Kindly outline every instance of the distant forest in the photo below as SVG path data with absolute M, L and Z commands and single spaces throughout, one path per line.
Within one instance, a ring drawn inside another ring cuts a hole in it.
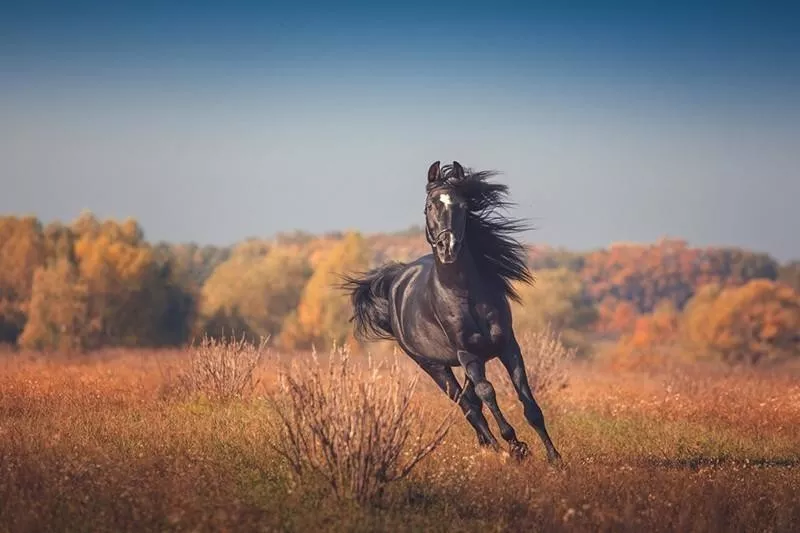
M 389 260 L 409 260 L 430 250 L 419 227 L 391 234 L 366 235 L 354 232 L 313 235 L 301 232 L 281 234 L 269 239 L 249 239 L 230 247 L 148 242 L 137 220 L 99 220 L 87 211 L 69 224 L 53 223 L 44 225 L 34 217 L 0 217 L 0 343 L 31 350 L 91 350 L 108 346 L 143 347 L 180 346 L 205 333 L 213 336 L 232 331 L 256 339 L 269 336 L 273 344 L 288 350 L 356 341 L 351 338 L 350 309 L 346 297 L 334 287 L 339 273 L 362 270 Z M 755 362 L 798 356 L 800 337 L 800 260 L 782 264 L 767 254 L 731 247 L 693 247 L 683 240 L 665 239 L 649 244 L 616 243 L 602 249 L 581 252 L 536 245 L 529 246 L 529 262 L 537 283 L 521 288 L 522 304 L 514 304 L 515 328 L 521 330 L 553 326 L 565 342 L 586 353 L 597 340 L 610 340 L 632 353 L 655 351 L 653 347 L 678 342 L 725 360 Z

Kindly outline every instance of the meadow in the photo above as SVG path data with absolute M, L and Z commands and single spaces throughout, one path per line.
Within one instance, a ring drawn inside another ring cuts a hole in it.
M 797 365 L 745 368 L 700 363 L 624 370 L 600 359 L 571 361 L 566 369 L 567 383 L 538 396 L 551 434 L 565 460 L 562 469 L 549 466 L 538 438 L 522 417 L 521 407 L 505 384 L 497 361 L 489 364 L 501 407 L 533 453 L 522 462 L 478 447 L 474 433 L 458 411 L 441 443 L 404 478 L 388 485 L 381 497 L 365 503 L 339 497 L 320 478 L 293 476 L 289 465 L 273 446 L 282 437 L 269 398 L 282 385 L 277 369 L 293 360 L 297 380 L 324 367 L 324 360 L 305 352 L 267 352 L 253 371 L 254 387 L 228 400 L 188 393 L 180 376 L 187 363 L 187 350 L 140 350 L 116 349 L 75 356 L 56 353 L 10 352 L 0 355 L 0 531 L 18 533 L 38 531 L 722 531 L 797 531 L 800 525 L 800 374 Z M 431 429 L 455 407 L 425 376 L 420 376 L 408 410 Z M 405 383 L 420 372 L 401 357 L 391 373 Z M 357 365 L 365 362 L 365 355 L 350 356 Z

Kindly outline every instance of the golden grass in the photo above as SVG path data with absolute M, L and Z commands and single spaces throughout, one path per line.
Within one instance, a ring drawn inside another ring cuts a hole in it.
M 407 477 L 389 486 L 382 503 L 362 506 L 333 499 L 325 484 L 292 484 L 287 465 L 271 448 L 273 414 L 263 396 L 278 387 L 277 354 L 268 354 L 254 374 L 260 383 L 251 397 L 222 403 L 164 395 L 165 385 L 186 362 L 186 352 L 111 351 L 74 359 L 13 354 L 0 356 L 0 531 L 589 531 L 795 531 L 800 529 L 800 376 L 797 371 L 726 370 L 718 367 L 687 367 L 647 373 L 610 371 L 599 365 L 572 363 L 569 387 L 549 393 L 541 402 L 550 431 L 566 462 L 565 470 L 549 468 L 536 435 L 524 422 L 521 407 L 512 395 L 501 395 L 498 400 L 521 438 L 531 444 L 532 457 L 520 464 L 503 455 L 478 450 L 474 433 L 463 419 L 458 419 L 441 445 Z M 439 414 L 451 408 L 450 401 L 423 376 L 413 401 Z M 281 354 L 280 360 L 292 357 L 301 364 L 308 354 Z M 498 373 L 499 363 L 491 362 L 490 380 Z M 418 371 L 408 362 L 408 373 Z

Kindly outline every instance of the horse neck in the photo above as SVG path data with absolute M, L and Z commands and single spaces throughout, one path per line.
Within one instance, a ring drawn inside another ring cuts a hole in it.
M 460 292 L 465 292 L 473 285 L 471 282 L 478 278 L 478 271 L 473 257 L 465 241 L 457 258 L 453 263 L 447 264 L 440 263 L 434 252 L 435 276 L 435 280 L 440 287 L 453 291 Z

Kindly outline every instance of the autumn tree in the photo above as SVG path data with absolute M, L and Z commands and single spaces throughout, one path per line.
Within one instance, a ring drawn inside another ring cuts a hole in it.
M 170 264 L 171 278 L 182 287 L 191 292 L 198 292 L 217 267 L 229 259 L 232 252 L 231 248 L 208 245 L 202 246 L 195 243 L 181 244 L 173 244 L 160 242 L 153 249 L 160 264 Z
M 86 283 L 81 280 L 77 266 L 67 258 L 61 256 L 48 266 L 39 268 L 35 272 L 29 317 L 19 341 L 20 346 L 34 350 L 51 349 L 66 351 L 82 351 L 86 346 L 89 327 L 89 291 Z
M 154 278 L 154 283 L 164 291 L 164 305 L 162 309 L 160 318 L 156 318 L 157 322 L 153 344 L 160 345 L 179 346 L 189 341 L 197 319 L 199 295 L 199 290 L 185 284 L 184 279 L 176 270 L 171 259 L 156 259 L 156 266 L 157 274 Z M 159 308 L 153 311 L 158 312 Z
M 586 260 L 585 254 L 568 250 L 561 248 L 539 247 L 532 247 L 529 251 L 529 259 L 528 264 L 531 269 L 535 271 L 539 271 L 551 269 L 565 268 L 573 272 L 580 272 L 584 267 Z
M 418 234 L 405 232 L 393 234 L 377 234 L 366 237 L 369 248 L 374 251 L 374 260 L 378 263 L 382 263 L 393 261 L 408 262 L 431 252 L 430 246 L 425 239 L 424 232 L 420 231 Z
M 338 288 L 342 281 L 340 275 L 364 270 L 369 266 L 371 257 L 364 238 L 358 232 L 349 232 L 321 257 L 304 289 L 296 312 L 288 318 L 281 339 L 283 345 L 290 348 L 309 348 L 312 344 L 318 347 L 326 347 L 335 342 L 339 344 L 352 341 L 352 326 L 349 321 L 352 311 L 351 305 L 346 293 Z
M 605 250 L 597 250 L 587 255 L 581 271 L 582 278 L 592 299 L 596 302 L 604 302 L 606 309 L 613 309 L 612 301 L 629 301 L 640 315 L 650 313 L 663 300 L 670 300 L 677 309 L 681 309 L 701 286 L 711 283 L 719 283 L 725 286 L 739 286 L 753 279 L 775 280 L 777 276 L 777 262 L 769 256 L 735 248 L 690 248 L 685 241 L 672 239 L 661 239 L 657 243 L 645 245 L 618 243 Z M 607 317 L 610 313 L 604 312 L 603 317 Z M 606 325 L 600 329 L 609 329 Z
M 630 332 L 634 327 L 637 319 L 641 314 L 640 310 L 631 302 L 624 300 L 619 300 L 607 295 L 597 305 L 598 319 L 594 324 L 592 329 L 597 333 L 612 337 L 618 334 Z
M 662 363 L 674 356 L 674 350 L 679 342 L 679 332 L 681 316 L 679 312 L 671 301 L 665 300 L 655 307 L 654 312 L 636 317 L 630 332 L 622 335 L 618 341 L 613 351 L 617 363 L 627 367 Z
M 28 306 L 31 298 L 34 274 L 37 269 L 44 264 L 47 253 L 41 223 L 34 217 L 0 217 L 0 342 L 14 343 L 24 328 L 28 313 Z
M 214 335 L 236 331 L 255 339 L 269 336 L 275 340 L 280 333 L 284 320 L 298 306 L 303 289 L 312 272 L 307 260 L 280 247 L 274 247 L 264 255 L 256 254 L 237 254 L 217 268 L 203 287 L 201 296 L 200 319 L 200 329 Z
M 521 303 L 512 303 L 512 308 L 515 330 L 521 332 L 526 330 L 539 332 L 549 325 L 562 336 L 564 343 L 569 346 L 585 348 L 583 338 L 584 333 L 597 317 L 596 309 L 586 296 L 582 282 L 579 276 L 565 267 L 554 269 L 544 270 L 535 273 L 535 283 L 531 285 L 518 285 Z
M 782 266 L 779 271 L 779 281 L 780 281 L 792 287 L 797 291 L 800 292 L 800 261 L 792 261 Z
M 704 260 L 711 265 L 710 271 L 712 272 L 711 279 L 700 278 L 697 283 L 702 284 L 708 282 L 719 282 L 729 286 L 738 286 L 754 279 L 760 279 L 777 280 L 779 273 L 779 265 L 776 260 L 767 254 L 754 252 L 733 247 L 707 249 L 704 254 Z
M 87 285 L 89 293 L 88 312 L 90 327 L 87 333 L 87 346 L 94 347 L 105 345 L 144 346 L 160 344 L 162 323 L 168 301 L 168 281 L 156 259 L 152 247 L 144 241 L 143 233 L 136 221 L 130 219 L 120 223 L 113 221 L 97 222 L 85 214 L 73 226 L 76 233 L 75 251 L 80 277 Z
M 71 228 L 58 222 L 53 222 L 44 227 L 45 255 L 47 263 L 52 264 L 61 259 L 64 259 L 71 263 L 75 263 L 74 245 L 75 239 L 75 235 Z
M 680 331 L 687 345 L 701 354 L 707 354 L 727 362 L 755 364 L 764 361 L 780 360 L 800 355 L 800 294 L 787 284 L 758 278 L 738 287 L 724 287 L 719 284 L 710 284 L 702 288 L 686 307 Z

